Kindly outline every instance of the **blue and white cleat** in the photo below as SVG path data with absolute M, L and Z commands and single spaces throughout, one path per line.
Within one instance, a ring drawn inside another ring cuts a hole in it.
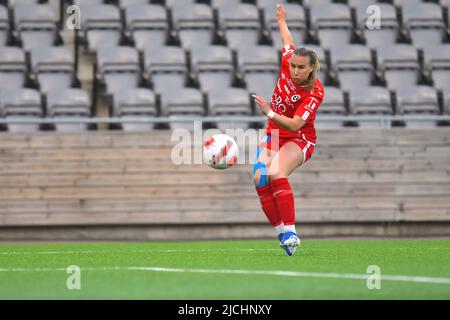
M 299 237 L 293 232 L 287 232 L 279 236 L 280 240 L 280 246 L 285 252 L 288 256 L 293 256 L 300 245 L 301 243 Z

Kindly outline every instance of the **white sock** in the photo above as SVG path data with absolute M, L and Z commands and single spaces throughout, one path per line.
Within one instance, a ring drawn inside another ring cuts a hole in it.
M 274 227 L 274 229 L 277 235 L 282 234 L 280 233 L 284 233 L 285 227 L 283 223 L 282 223 L 279 225 Z
M 284 227 L 284 231 L 287 232 L 292 232 L 296 234 L 296 230 L 295 225 L 285 225 Z

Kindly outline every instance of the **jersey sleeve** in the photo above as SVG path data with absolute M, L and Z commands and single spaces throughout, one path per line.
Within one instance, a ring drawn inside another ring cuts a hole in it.
M 289 69 L 289 62 L 288 62 L 293 53 L 295 49 L 295 48 L 292 44 L 288 44 L 284 46 L 281 52 L 282 54 L 281 69 L 286 71 L 287 73 Z
M 320 95 L 311 95 L 300 101 L 300 102 L 295 112 L 295 115 L 300 116 L 305 122 L 311 119 L 314 119 L 315 117 L 316 112 L 323 99 Z
M 284 46 L 281 52 L 282 54 L 283 59 L 285 56 L 290 55 L 294 52 L 295 48 L 294 45 L 290 44 L 288 44 Z

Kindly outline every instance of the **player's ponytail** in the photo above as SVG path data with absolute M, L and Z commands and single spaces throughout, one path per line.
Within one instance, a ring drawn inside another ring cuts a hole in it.
M 315 81 L 316 79 L 316 72 L 319 71 L 320 67 L 320 63 L 319 58 L 316 52 L 305 47 L 301 47 L 294 50 L 293 54 L 300 56 L 306 57 L 307 56 L 310 60 L 310 64 L 313 68 L 313 69 L 309 75 L 306 85 L 309 90 L 313 90 Z

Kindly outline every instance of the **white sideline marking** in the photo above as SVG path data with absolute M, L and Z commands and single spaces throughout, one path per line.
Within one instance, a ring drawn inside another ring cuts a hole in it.
M 367 280 L 369 274 L 352 274 L 330 273 L 308 272 L 286 271 L 256 270 L 222 269 L 191 269 L 173 268 L 157 267 L 135 266 L 128 267 L 88 267 L 80 269 L 83 271 L 142 271 L 163 272 L 186 273 L 199 273 L 222 274 L 260 275 L 291 277 L 320 278 L 350 279 L 363 280 Z M 450 285 L 450 278 L 442 278 L 415 276 L 394 275 L 381 275 L 381 281 L 395 281 L 419 283 L 445 284 Z M 0 272 L 43 272 L 66 271 L 66 268 L 0 268 Z
M 34 252 L 30 251 L 20 251 L 0 252 L 0 255 L 30 255 L 37 254 L 35 255 L 69 254 L 92 254 L 115 253 L 150 253 L 154 252 L 158 253 L 183 252 L 213 252 L 236 251 L 245 251 L 249 252 L 254 251 L 280 251 L 280 249 L 184 249 L 150 249 L 148 250 L 115 250 L 107 251 L 109 250 L 89 251 L 38 251 Z

